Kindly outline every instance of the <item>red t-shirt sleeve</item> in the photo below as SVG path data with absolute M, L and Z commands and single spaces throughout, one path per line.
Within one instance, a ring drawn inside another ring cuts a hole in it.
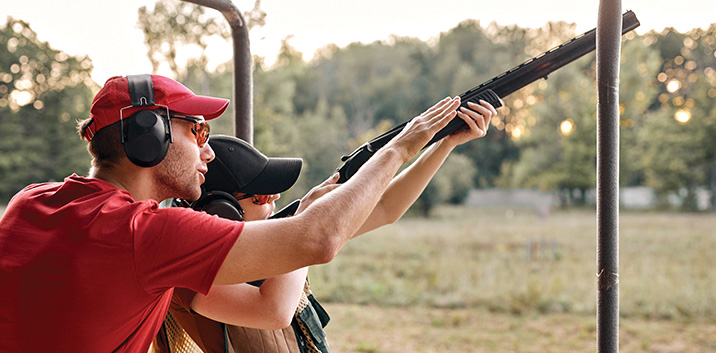
M 135 216 L 133 221 L 136 271 L 140 285 L 149 293 L 157 293 L 173 287 L 187 288 L 198 293 L 207 294 L 220 267 L 236 241 L 243 227 L 243 222 L 229 220 L 184 208 L 153 208 Z

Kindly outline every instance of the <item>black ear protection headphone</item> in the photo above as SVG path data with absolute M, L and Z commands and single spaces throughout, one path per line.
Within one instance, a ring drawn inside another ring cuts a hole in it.
M 224 218 L 239 221 L 244 221 L 244 211 L 234 196 L 226 192 L 220 191 L 203 192 L 201 197 L 197 201 L 191 202 L 190 207 L 195 210 L 201 211 Z
M 197 211 L 203 211 L 209 214 L 216 215 L 225 218 L 238 221 L 244 221 L 244 217 L 245 212 L 235 197 L 227 192 L 219 191 L 214 191 L 207 193 L 202 190 L 202 195 L 197 201 L 191 202 L 180 199 L 173 199 L 172 207 L 190 207 Z M 296 212 L 300 205 L 300 200 L 298 198 L 268 218 L 272 219 L 293 216 Z
M 122 110 L 134 107 L 155 106 L 152 78 L 147 74 L 143 75 L 127 75 L 131 105 L 120 110 L 121 138 L 127 158 L 135 164 L 142 167 L 153 167 L 163 160 L 167 152 L 169 145 L 172 141 L 171 130 L 171 124 L 169 116 L 169 108 L 165 106 L 167 113 L 166 119 L 152 110 L 141 110 L 128 117 L 126 123 L 123 121 Z

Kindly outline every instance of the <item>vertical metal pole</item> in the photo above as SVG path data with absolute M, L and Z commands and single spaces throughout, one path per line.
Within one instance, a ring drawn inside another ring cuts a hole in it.
M 617 353 L 619 349 L 619 277 L 618 273 L 619 245 L 619 70 L 622 24 L 620 0 L 600 0 L 596 40 L 597 86 L 598 91 L 597 108 L 597 278 L 598 286 L 597 309 L 597 352 Z
M 234 133 L 236 137 L 240 138 L 253 145 L 253 82 L 252 71 L 253 67 L 252 62 L 247 24 L 238 8 L 229 0 L 183 0 L 185 1 L 212 8 L 221 12 L 228 22 L 231 28 L 233 43 L 233 60 L 234 80 L 233 91 Z

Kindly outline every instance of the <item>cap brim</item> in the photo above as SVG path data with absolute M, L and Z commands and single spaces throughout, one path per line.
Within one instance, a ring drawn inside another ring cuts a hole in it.
M 227 108 L 229 104 L 229 100 L 225 99 L 205 96 L 192 96 L 185 99 L 169 103 L 168 106 L 171 111 L 183 114 L 192 115 L 203 115 L 205 120 L 211 120 L 221 115 Z
M 298 178 L 302 167 L 302 159 L 298 158 L 269 158 L 267 165 L 253 180 L 244 187 L 238 190 L 240 192 L 250 194 L 268 195 L 281 193 L 286 191 L 294 185 Z

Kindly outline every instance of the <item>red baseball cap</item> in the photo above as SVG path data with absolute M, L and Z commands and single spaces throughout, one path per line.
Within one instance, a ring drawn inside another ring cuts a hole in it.
M 84 138 L 90 141 L 97 131 L 120 120 L 120 117 L 124 119 L 141 110 L 151 110 L 167 106 L 173 112 L 189 115 L 203 115 L 205 120 L 211 120 L 221 115 L 228 108 L 229 100 L 220 98 L 196 95 L 182 84 L 172 79 L 157 75 L 151 75 L 155 102 L 155 106 L 132 107 L 129 91 L 128 79 L 124 76 L 117 76 L 109 78 L 102 89 L 95 95 L 90 111 L 90 118 L 93 120 L 85 132 Z M 123 110 L 120 116 L 120 109 L 130 106 Z

